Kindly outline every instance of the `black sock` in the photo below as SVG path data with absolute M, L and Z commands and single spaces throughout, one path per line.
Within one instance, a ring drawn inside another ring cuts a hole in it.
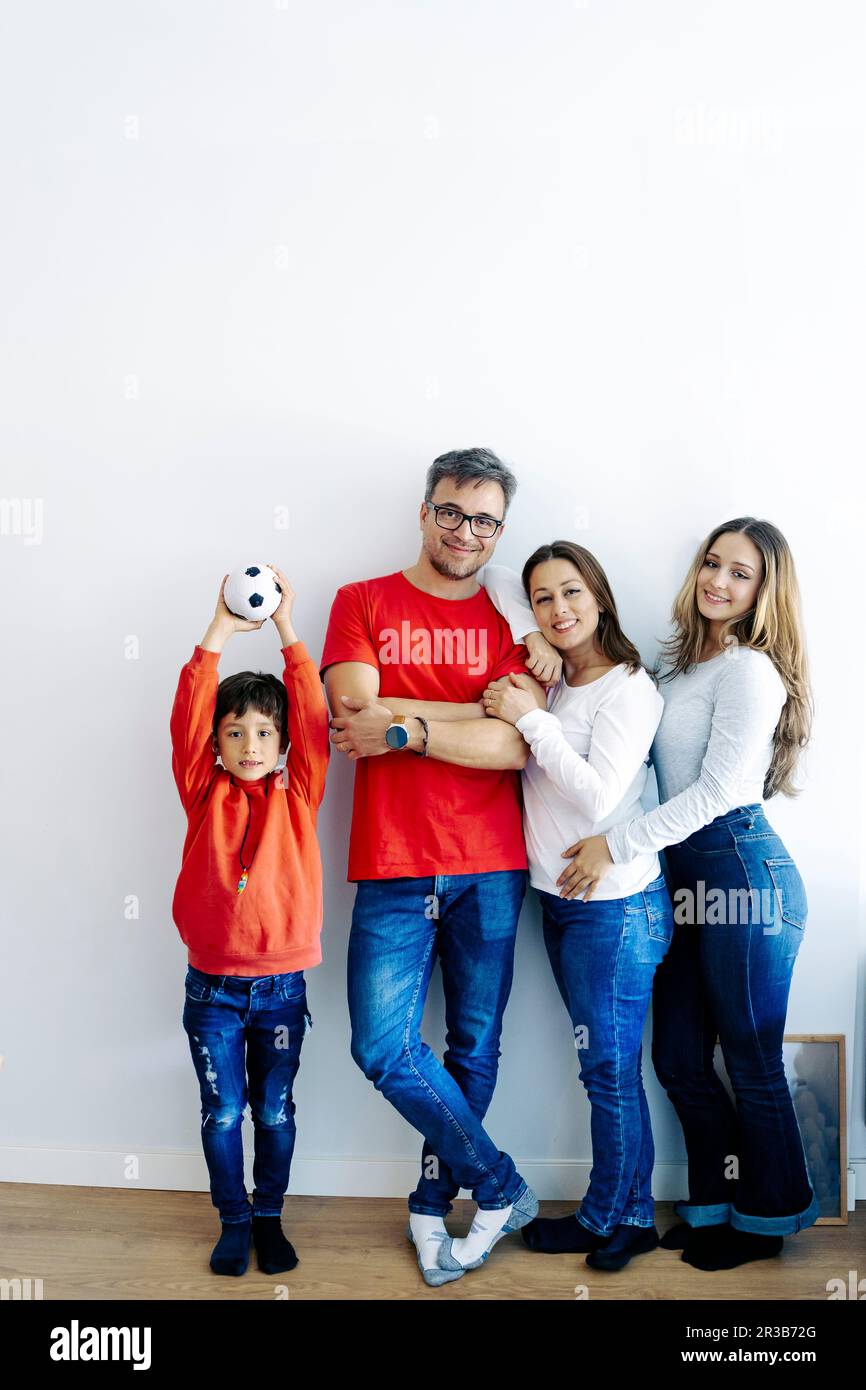
M 682 1259 L 697 1268 L 713 1271 L 734 1268 L 751 1261 L 775 1256 L 782 1252 L 783 1238 L 779 1236 L 767 1236 L 743 1231 L 727 1225 L 721 1228 L 711 1227 L 706 1230 L 721 1230 L 722 1234 L 713 1242 L 698 1247 L 691 1241 L 683 1254 Z
M 576 1253 L 593 1251 L 603 1244 L 608 1237 L 598 1235 L 587 1228 L 573 1214 L 558 1218 L 535 1218 L 521 1229 L 523 1240 L 530 1249 L 546 1253 Z
M 695 1229 L 686 1223 L 680 1223 L 667 1230 L 660 1239 L 659 1243 L 661 1248 L 672 1250 L 683 1250 L 691 1238 Z
M 684 1262 L 692 1263 L 692 1255 L 698 1260 L 712 1259 L 723 1244 L 730 1229 L 728 1222 L 690 1227 L 689 1234 L 685 1237 L 681 1257 Z M 702 1263 L 694 1267 L 707 1267 Z
M 222 1233 L 210 1257 L 210 1267 L 216 1274 L 240 1276 L 244 1274 L 248 1264 L 251 1227 L 249 1221 L 228 1224 L 222 1223 Z
M 252 1220 L 252 1234 L 257 1253 L 258 1268 L 264 1273 L 271 1274 L 292 1270 L 298 1263 L 298 1257 L 291 1243 L 286 1238 L 282 1230 L 280 1216 L 254 1216 Z

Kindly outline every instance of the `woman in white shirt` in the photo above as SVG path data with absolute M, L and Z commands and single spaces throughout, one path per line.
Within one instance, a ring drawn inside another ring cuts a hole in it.
M 561 850 L 578 837 L 600 833 L 640 814 L 649 750 L 662 713 L 662 700 L 632 643 L 622 633 L 609 583 L 595 556 L 575 543 L 560 541 L 539 548 L 527 561 L 522 580 L 503 567 L 488 565 L 483 576 L 488 594 L 508 619 L 520 625 L 530 599 L 529 625 L 541 632 L 562 659 L 562 677 L 547 693 L 546 709 L 539 708 L 536 682 L 517 674 L 490 685 L 482 696 L 486 713 L 516 725 L 533 752 L 523 772 L 524 825 L 530 876 L 541 903 L 544 938 L 554 975 L 572 1022 L 581 1075 L 590 1100 L 593 1162 L 589 1186 L 577 1213 L 560 1219 L 537 1218 L 521 1229 L 529 1248 L 550 1253 L 586 1252 L 588 1265 L 619 1270 L 634 1256 L 658 1246 L 651 1189 L 654 1154 L 650 1119 L 641 1076 L 641 1041 L 655 973 L 673 934 L 673 910 L 654 850 L 637 856 L 607 877 L 592 902 L 566 901 L 555 884 L 562 867 Z
M 807 895 L 795 863 L 766 818 L 762 803 L 777 793 L 795 794 L 794 771 L 810 733 L 811 701 L 794 563 L 784 537 L 772 523 L 745 516 L 716 527 L 698 550 L 673 608 L 674 634 L 665 645 L 664 714 L 652 748 L 661 806 L 565 848 L 570 864 L 560 877 L 563 892 L 593 901 L 609 878 L 663 848 L 676 919 L 673 945 L 655 980 L 653 1063 L 683 1125 L 689 1164 L 689 1199 L 675 1207 L 685 1223 L 664 1236 L 662 1245 L 683 1250 L 682 1259 L 701 1269 L 726 1269 L 780 1253 L 784 1237 L 813 1224 L 819 1214 L 781 1055 L 790 982 L 807 919 Z M 712 1064 L 717 1035 L 737 1103 L 733 1105 Z

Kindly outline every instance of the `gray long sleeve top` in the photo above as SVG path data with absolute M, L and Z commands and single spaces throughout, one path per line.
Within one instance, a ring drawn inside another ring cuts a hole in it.
M 650 755 L 656 771 L 660 806 L 613 828 L 605 836 L 615 864 L 626 862 L 635 856 L 679 843 L 717 817 L 741 805 L 762 803 L 764 779 L 772 756 L 773 736 L 788 692 L 768 655 L 745 646 L 735 646 L 661 684 L 665 705 Z

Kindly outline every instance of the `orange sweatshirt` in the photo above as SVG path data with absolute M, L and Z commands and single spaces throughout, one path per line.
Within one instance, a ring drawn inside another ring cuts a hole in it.
M 218 654 L 197 646 L 181 672 L 171 716 L 172 770 L 189 822 L 173 901 L 173 918 L 188 949 L 189 964 L 209 974 L 258 976 L 295 972 L 321 962 L 322 870 L 316 831 L 317 812 L 322 799 L 330 748 L 328 714 L 318 670 L 301 641 L 282 649 L 288 701 L 289 748 L 285 770 L 278 769 L 253 782 L 239 783 L 218 763 L 212 749 L 212 727 L 218 684 Z M 243 861 L 251 864 L 246 888 L 238 895 L 237 884 L 242 872 L 239 853 L 249 818 Z

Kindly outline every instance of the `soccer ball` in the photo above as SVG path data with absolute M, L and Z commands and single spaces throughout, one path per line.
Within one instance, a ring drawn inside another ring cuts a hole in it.
M 237 568 L 230 573 L 225 583 L 224 596 L 226 606 L 237 616 L 250 621 L 257 621 L 271 617 L 281 602 L 282 593 L 274 573 L 267 565 L 251 565 Z

